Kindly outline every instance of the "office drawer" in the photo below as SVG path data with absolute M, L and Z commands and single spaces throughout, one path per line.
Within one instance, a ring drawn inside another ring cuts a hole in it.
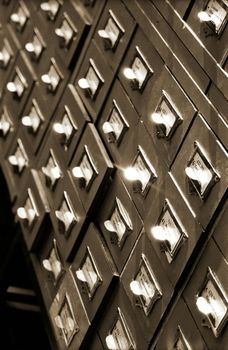
M 116 271 L 110 255 L 106 247 L 103 243 L 99 232 L 93 223 L 91 223 L 83 238 L 80 248 L 73 259 L 71 267 L 71 270 L 74 277 L 87 314 L 91 323 L 100 312 L 103 304 L 103 307 L 107 301 L 107 297 L 109 297 L 110 291 L 112 291 L 118 280 L 118 275 Z
M 57 293 L 49 310 L 49 316 L 51 320 L 54 333 L 56 338 L 57 344 L 59 350 L 68 349 L 72 350 L 75 349 L 79 349 L 81 344 L 87 333 L 90 326 L 90 323 L 88 319 L 79 296 L 79 293 L 72 276 L 70 272 L 66 270 L 66 273 Z
M 141 217 L 144 219 L 148 209 L 153 204 L 154 198 L 161 190 L 164 182 L 164 178 L 167 172 L 166 166 L 161 158 L 158 154 L 155 146 L 150 136 L 142 123 L 139 123 L 135 130 L 135 134 L 131 141 L 132 143 L 128 142 L 128 146 L 125 151 L 128 156 L 128 160 L 122 162 L 120 169 L 120 174 Z
M 64 2 L 59 14 L 58 18 L 56 19 L 54 32 L 56 37 L 57 41 L 55 46 L 56 52 L 61 58 L 64 62 L 66 67 L 70 67 L 69 66 L 73 58 L 78 58 L 78 52 L 83 44 L 89 32 L 90 24 L 88 20 L 84 14 L 77 11 L 76 7 L 73 1 Z
M 147 349 L 147 344 L 140 329 L 138 321 L 135 317 L 132 310 L 129 300 L 121 284 L 117 289 L 112 293 L 112 297 L 109 303 L 104 312 L 104 314 L 99 323 L 97 328 L 99 336 L 103 345 L 104 349 L 119 349 L 117 350 L 126 349 Z
M 47 46 L 50 41 L 50 31 L 47 25 L 43 20 L 42 16 L 38 12 L 32 19 L 32 26 L 23 48 L 29 58 L 32 66 L 38 76 L 42 74 L 48 61 L 50 57 L 50 52 L 52 52 L 52 48 Z M 46 36 L 48 32 L 49 37 Z
M 6 26 L 1 32 L 0 35 L 0 98 L 2 97 L 3 91 L 9 75 L 13 68 L 14 63 L 17 55 L 17 48 L 15 43 L 11 37 L 10 33 L 7 28 Z
M 29 150 L 31 154 L 35 155 L 37 152 L 41 144 L 43 138 L 48 126 L 50 117 L 49 112 L 49 107 L 43 103 L 43 95 L 41 94 L 40 87 L 38 83 L 36 83 L 27 103 L 26 106 L 21 115 L 20 122 L 21 127 L 24 131 L 24 136 L 29 144 Z
M 56 21 L 59 15 L 61 7 L 63 6 L 63 0 L 46 0 L 48 1 L 43 0 L 45 1 L 40 1 L 40 5 L 39 10 L 43 17 L 44 18 L 51 24 Z
M 227 49 L 227 24 L 226 26 L 227 18 L 227 12 L 228 10 L 226 1 L 220 0 L 204 0 L 202 1 L 196 1 L 192 7 L 191 11 L 186 21 L 198 37 L 201 42 L 212 55 L 216 60 L 219 64 L 222 61 Z M 202 50 L 202 47 L 199 48 Z
M 86 214 L 77 192 L 75 190 L 69 178 L 68 173 L 65 173 L 63 178 L 59 185 L 58 191 L 50 213 L 51 218 L 55 232 L 55 235 L 61 249 L 61 253 L 65 260 L 69 259 L 70 254 L 74 253 L 75 248 L 78 248 L 78 243 L 76 247 L 76 244 L 84 231 L 83 229 L 86 222 Z
M 125 52 L 136 25 L 134 20 L 126 8 L 121 1 L 109 0 L 102 14 L 97 25 L 95 35 L 94 33 L 94 38 L 102 53 L 106 60 L 115 73 L 118 68 L 118 64 L 119 65 Z
M 50 210 L 49 205 L 47 201 L 45 191 L 40 181 L 36 170 L 32 169 L 29 174 L 26 184 L 23 185 L 22 189 L 23 189 L 18 197 L 16 204 L 17 212 L 17 219 L 20 223 L 24 240 L 27 246 L 28 250 L 33 249 L 42 235 L 48 222 L 48 214 Z
M 225 176 L 227 169 L 227 155 L 225 150 L 206 123 L 201 115 L 198 115 L 195 120 L 192 127 L 187 136 L 171 168 L 171 174 L 174 181 L 185 199 L 191 207 L 197 218 L 205 229 L 216 209 L 222 199 L 227 187 L 227 180 Z
M 57 57 L 52 57 L 48 59 L 45 63 L 46 63 L 45 67 L 40 77 L 40 87 L 43 98 L 44 104 L 48 104 L 46 105 L 49 106 L 49 111 L 50 115 L 53 113 L 65 88 L 69 78 L 69 72 L 66 68 L 63 62 Z
M 79 145 L 72 159 L 70 166 L 71 179 L 74 184 L 85 209 L 87 214 L 93 209 L 106 186 L 111 174 L 113 171 L 113 165 L 102 143 L 98 133 L 94 125 L 89 123 L 88 123 L 82 137 Z
M 78 92 L 82 99 L 94 122 L 95 122 L 102 106 L 104 102 L 114 77 L 112 71 L 106 62 L 102 53 L 95 42 L 92 40 L 83 61 L 77 76 L 75 82 Z
M 146 338 L 147 342 L 149 343 L 169 303 L 173 293 L 173 289 L 162 267 L 158 258 L 151 245 L 146 233 L 142 231 L 141 235 L 121 275 L 121 281 L 128 296 L 131 302 L 132 309 L 135 315 L 133 318 L 138 320 L 142 332 Z
M 103 350 L 105 349 L 102 345 L 101 341 L 97 333 L 94 333 L 91 339 L 91 336 L 90 339 L 89 344 L 87 344 L 87 348 L 85 349 L 90 350 Z
M 183 293 L 183 296 L 192 315 L 195 320 L 200 331 L 209 349 L 225 349 L 228 339 L 227 318 L 228 320 L 228 272 L 228 266 L 226 261 L 215 244 L 211 238 L 192 276 Z
M 27 1 L 20 0 L 16 2 L 16 6 L 14 6 L 8 20 L 15 36 L 19 43 L 20 47 L 23 47 L 30 32 L 32 27 L 31 20 L 32 13 L 31 12 L 31 6 L 30 6 L 28 1 Z
M 201 236 L 204 232 L 194 216 L 188 206 L 184 201 L 169 174 L 168 174 L 164 180 L 165 185 L 161 193 L 157 194 L 157 196 L 153 198 L 153 202 L 157 205 L 151 205 L 148 209 L 147 215 L 144 222 L 146 233 L 151 242 L 156 253 L 159 258 L 168 278 L 174 287 L 175 287 L 181 275 L 184 275 L 185 268 Z
M 196 113 L 196 109 L 182 88 L 177 82 L 175 78 L 165 65 L 161 74 L 156 83 L 151 90 L 151 97 L 147 104 L 147 108 L 142 119 L 154 142 L 161 157 L 166 163 L 169 168 L 187 131 Z
M 150 101 L 151 97 L 151 88 L 156 84 L 157 80 L 161 73 L 162 68 L 164 63 L 152 44 L 142 31 L 138 28 L 135 33 L 131 41 L 128 49 L 121 65 L 119 71 L 118 75 L 135 107 L 138 112 L 141 116 L 145 115 L 146 110 L 147 106 L 147 101 Z
M 35 250 L 31 255 L 33 265 L 44 302 L 47 309 L 49 309 L 54 298 L 57 292 L 62 280 L 65 273 L 66 268 L 64 264 L 63 259 L 60 252 L 59 246 L 56 240 L 51 224 L 46 230 L 42 232 L 42 235 L 39 243 Z
M 221 210 L 218 218 L 216 222 L 215 226 L 213 230 L 213 237 L 218 246 L 222 253 L 225 259 L 228 261 L 228 237 L 226 231 L 227 226 L 228 222 L 227 207 L 227 202 L 222 209 L 221 207 Z
M 90 119 L 80 98 L 75 88 L 72 84 L 68 84 L 60 101 L 55 111 L 54 116 L 52 123 L 52 131 L 53 139 L 64 163 L 66 167 L 67 167 L 73 155 L 81 137 L 87 123 Z
M 63 180 L 64 176 L 64 170 L 63 165 L 56 150 L 53 145 L 51 138 L 46 137 L 46 141 L 43 145 L 42 149 L 39 151 L 39 155 L 37 163 L 37 167 L 41 181 L 46 191 L 47 197 L 52 207 L 60 190 L 59 189 L 60 185 Z
M 143 224 L 127 190 L 120 178 L 118 172 L 114 176 L 113 182 L 110 184 L 108 192 L 102 203 L 97 217 L 99 226 L 101 229 L 107 245 L 110 251 L 119 273 L 121 272 L 128 258 L 140 232 Z
M 28 98 L 32 91 L 34 84 L 37 79 L 33 70 L 26 56 L 23 52 L 20 52 L 15 62 L 15 65 L 10 74 L 8 78 L 8 82 L 6 85 L 6 89 L 5 93 L 4 98 L 5 103 L 10 113 L 16 122 L 17 122 L 20 115 L 26 103 Z
M 20 188 L 26 184 L 27 179 L 30 169 L 33 165 L 33 161 L 34 161 L 33 157 L 29 153 L 29 146 L 23 138 L 22 132 L 18 131 L 14 136 L 13 142 L 11 143 L 9 148 L 2 163 L 3 170 L 5 174 L 7 183 L 8 183 L 9 192 L 18 195 L 20 194 Z
M 160 350 L 185 349 L 189 349 L 206 350 L 208 349 L 191 315 L 191 314 L 182 298 L 180 298 L 175 305 L 172 311 L 170 316 L 165 324 L 156 344 L 155 350 Z
M 132 144 L 134 140 L 135 134 L 135 129 L 139 122 L 139 117 L 126 93 L 125 92 L 118 80 L 115 80 L 111 91 L 107 99 L 103 110 L 98 121 L 98 130 L 102 136 L 103 140 L 111 155 L 114 161 L 117 166 L 121 166 L 121 163 L 128 160 L 129 154 L 125 151 L 129 143 Z
M 0 111 L 0 150 L 1 148 L 0 156 L 0 162 L 2 162 L 8 152 L 10 146 L 14 139 L 16 132 L 16 127 L 14 123 L 13 118 L 9 115 L 7 107 L 3 104 L 2 105 Z

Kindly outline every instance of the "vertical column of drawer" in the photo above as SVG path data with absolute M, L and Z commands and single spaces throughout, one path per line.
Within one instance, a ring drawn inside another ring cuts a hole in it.
M 164 63 L 153 45 L 139 27 L 137 29 L 131 41 L 128 49 L 119 68 L 118 76 L 121 82 L 122 83 L 140 116 L 146 115 L 148 101 L 151 101 L 151 88 L 155 85 L 160 74 Z
M 195 322 L 182 297 L 177 301 L 168 319 L 164 325 L 161 333 L 156 344 L 156 350 L 173 349 L 183 348 L 184 349 L 189 349 L 206 350 L 207 347 L 199 331 Z
M 129 192 L 132 199 L 142 219 L 144 219 L 148 209 L 153 205 L 156 194 L 161 192 L 164 183 L 164 179 L 167 172 L 167 168 L 157 151 L 155 146 L 150 136 L 142 123 L 139 123 L 137 127 L 134 131 L 134 137 L 129 141 L 125 151 L 128 157 L 122 161 L 120 168 L 120 175 Z
M 118 80 L 115 80 L 113 86 L 107 99 L 98 121 L 98 129 L 102 137 L 104 142 L 110 153 L 117 167 L 121 167 L 127 160 L 129 156 L 128 152 L 126 150 L 130 145 L 134 143 L 135 137 L 135 131 L 138 125 L 139 121 L 139 117 L 132 104 L 129 98 L 121 85 Z
M 3 97 L 3 93 L 5 85 L 8 79 L 8 77 L 13 68 L 14 63 L 17 56 L 18 50 L 16 45 L 7 27 L 3 28 L 0 34 L 0 99 Z
M 112 292 L 118 280 L 118 276 L 111 258 L 107 249 L 102 242 L 100 234 L 93 223 L 91 223 L 83 238 L 78 251 L 73 259 L 70 267 L 75 280 L 88 317 L 91 323 L 97 328 L 97 323 L 93 324 L 94 319 L 97 318 L 101 311 L 101 308 L 109 302 L 110 292 Z
M 219 64 L 224 61 L 224 54 L 227 58 L 227 49 L 226 45 L 227 39 L 227 15 L 228 7 L 226 1 L 220 0 L 204 0 L 199 2 L 195 2 L 188 17 L 186 21 L 191 28 L 195 33 L 204 46 L 216 60 Z M 201 55 L 202 47 L 200 45 L 200 50 L 197 55 Z
M 215 244 L 211 238 L 192 276 L 183 293 L 183 296 L 192 315 L 209 349 L 221 349 L 226 347 L 228 336 L 227 322 L 228 316 L 228 281 L 227 276 L 228 264 Z
M 71 159 L 80 141 L 82 135 L 87 123 L 91 120 L 90 119 L 80 98 L 75 88 L 72 84 L 68 84 L 61 99 L 60 100 L 56 109 L 54 113 L 53 118 L 51 125 L 51 132 L 54 142 L 63 161 L 63 162 L 67 168 Z
M 110 251 L 119 273 L 121 272 L 130 254 L 142 228 L 142 221 L 133 203 L 129 194 L 119 176 L 117 172 L 106 196 L 103 201 L 97 216 L 98 224 L 101 229 L 107 245 Z
M 144 231 L 142 233 L 137 243 L 134 248 L 130 258 L 127 263 L 121 275 L 121 280 L 127 295 L 130 300 L 135 319 L 139 320 L 140 329 L 148 344 L 150 342 L 169 303 L 173 293 L 173 289 L 161 265 L 159 260 L 154 251 Z
M 95 122 L 107 95 L 114 77 L 111 69 L 106 62 L 102 53 L 93 39 L 90 44 L 78 73 L 75 78 L 74 83 L 76 87 L 78 92 L 84 103 L 94 122 Z
M 17 215 L 17 219 L 20 223 L 21 228 L 24 240 L 26 244 L 28 250 L 33 249 L 43 234 L 43 231 L 48 223 L 48 217 L 50 210 L 49 204 L 47 200 L 45 192 L 41 184 L 36 171 L 32 169 L 27 179 L 26 185 L 23 186 L 20 195 L 15 203 L 15 207 Z
M 12 11 L 9 15 L 8 20 L 8 22 L 12 30 L 14 36 L 18 43 L 19 47 L 23 47 L 31 30 L 32 30 L 32 26 L 31 19 L 33 15 L 33 7 L 30 2 L 24 1 L 25 0 L 20 0 L 16 2 L 12 9 Z
M 106 61 L 110 66 L 115 73 L 127 48 L 132 35 L 136 25 L 134 20 L 124 5 L 121 1 L 110 0 L 106 5 L 100 18 L 97 24 L 94 35 L 94 39 L 103 55 Z
M 227 180 L 225 176 L 227 167 L 227 154 L 221 143 L 219 141 L 215 136 L 201 115 L 198 115 L 195 120 L 171 168 L 171 175 L 178 188 L 186 201 L 190 206 L 194 214 L 205 229 L 218 206 L 222 200 L 227 188 Z
M 95 127 L 93 124 L 88 123 L 82 137 L 79 145 L 73 157 L 69 167 L 70 177 L 78 193 L 87 214 L 89 215 L 96 207 L 98 200 L 101 200 L 103 194 L 107 188 L 107 185 L 114 168 L 110 159 Z
M 178 191 L 169 174 L 164 179 L 165 185 L 161 193 L 157 194 L 152 204 L 148 209 L 147 215 L 144 222 L 146 232 L 161 263 L 168 278 L 174 287 L 176 286 L 181 275 L 184 276 L 186 272 L 186 266 L 199 240 L 204 233 L 204 232 L 189 208 Z
M 50 212 L 50 216 L 53 226 L 55 233 L 56 240 L 59 242 L 61 253 L 65 260 L 69 259 L 75 251 L 80 248 L 80 242 L 85 230 L 85 226 L 87 222 L 87 218 L 86 213 L 78 194 L 75 190 L 69 178 L 69 175 L 66 171 L 62 180 L 59 185 L 55 200 L 51 208 Z
M 158 152 L 169 168 L 186 134 L 191 123 L 196 114 L 196 109 L 188 97 L 185 91 L 180 86 L 175 78 L 165 65 L 160 75 L 150 92 L 151 96 L 146 106 L 145 114 L 141 117 L 153 140 Z
M 138 320 L 135 316 L 128 298 L 121 284 L 114 292 L 113 290 L 112 298 L 110 302 L 107 306 L 104 311 L 103 317 L 101 318 L 97 328 L 99 336 L 103 345 L 104 349 L 147 349 L 147 343 L 142 335 Z
M 52 325 L 53 330 L 56 340 L 57 344 L 57 348 L 60 350 L 71 349 L 69 350 L 79 349 L 85 338 L 90 336 L 88 334 L 90 323 L 86 314 L 80 298 L 78 289 L 76 285 L 70 272 L 66 271 L 64 278 L 52 303 L 49 310 L 49 315 Z

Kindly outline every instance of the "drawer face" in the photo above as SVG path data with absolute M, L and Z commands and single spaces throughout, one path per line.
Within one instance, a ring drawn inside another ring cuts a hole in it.
M 0 158 L 4 158 L 5 156 L 8 152 L 10 146 L 14 139 L 16 131 L 16 127 L 12 118 L 9 114 L 8 111 L 7 107 L 3 104 L 1 109 L 0 112 L 0 142 L 1 154 Z
M 10 113 L 16 121 L 20 115 L 26 103 L 28 98 L 32 91 L 36 78 L 33 71 L 30 68 L 29 63 L 25 55 L 21 52 L 16 61 L 15 65 L 8 78 L 8 82 L 6 85 L 6 90 L 4 98 L 5 98 L 5 102 Z
M 5 30 L 0 37 L 0 96 L 2 95 L 3 91 L 3 90 L 8 79 L 8 77 L 10 73 L 13 68 L 14 62 L 16 58 L 16 51 L 17 53 L 16 47 L 12 39 L 9 38 L 9 34 L 7 30 Z
M 149 241 L 145 232 L 142 233 L 135 247 L 132 254 L 125 267 L 121 277 L 121 281 L 128 296 L 131 302 L 133 311 L 142 329 L 147 341 L 149 342 L 153 334 L 156 329 L 161 318 L 167 307 L 172 295 L 173 290 L 164 271 L 161 266 L 160 262 Z
M 113 78 L 113 73 L 106 62 L 104 58 L 102 53 L 97 46 L 94 41 L 91 41 L 89 48 L 86 54 L 78 74 L 75 81 L 75 85 L 79 94 L 83 101 L 87 109 L 92 117 L 95 122 L 99 112 L 104 102 L 112 82 Z
M 75 8 L 73 4 L 69 1 L 65 2 L 60 11 L 60 13 L 55 23 L 55 28 L 54 30 L 57 41 L 56 49 L 57 54 L 59 54 L 62 59 L 67 67 L 69 66 L 74 55 L 77 55 L 77 51 L 78 47 L 82 45 L 89 31 L 90 27 L 88 20 L 81 16 L 79 12 Z
M 198 115 L 179 152 L 171 169 L 171 174 L 173 179 L 182 192 L 185 199 L 190 205 L 202 226 L 205 228 L 209 222 L 214 212 L 222 198 L 226 190 L 227 184 L 224 175 L 226 173 L 227 163 L 227 156 L 225 151 L 215 136 L 202 117 Z
M 146 101 L 150 101 L 151 97 L 151 87 L 155 84 L 157 80 L 160 75 L 163 65 L 163 61 L 154 48 L 152 44 L 143 33 L 139 28 L 135 33 L 125 56 L 119 70 L 119 77 L 125 88 L 136 109 L 141 116 L 143 116 L 147 107 Z
M 118 289 L 113 293 L 113 297 L 105 311 L 98 326 L 98 333 L 100 337 L 102 344 L 105 349 L 119 349 L 117 350 L 126 349 L 130 349 L 134 350 L 139 349 L 146 349 L 147 345 L 145 340 L 143 336 L 139 326 L 138 321 L 135 317 L 128 298 L 121 284 L 120 284 Z
M 167 172 L 166 167 L 157 153 L 155 146 L 150 136 L 142 123 L 139 123 L 135 132 L 135 137 L 131 140 L 132 143 L 128 142 L 128 147 L 125 152 L 128 154 L 128 159 L 126 162 L 122 162 L 120 174 L 129 192 L 131 197 L 137 208 L 142 218 L 144 218 L 148 209 L 153 204 L 153 199 L 157 192 L 160 192 L 164 181 L 164 178 Z
M 191 314 L 182 298 L 180 298 L 174 308 L 164 328 L 164 329 L 160 335 L 156 344 L 156 350 L 173 349 L 191 349 L 206 350 L 207 347 L 191 315 Z
M 43 98 L 44 104 L 48 104 L 50 112 L 50 116 L 54 111 L 56 107 L 68 81 L 69 76 L 69 72 L 60 60 L 56 57 L 52 57 L 45 62 L 46 64 L 41 75 L 39 80 L 40 82 L 41 93 L 43 94 Z
M 52 132 L 53 138 L 56 143 L 62 158 L 67 167 L 76 148 L 78 144 L 85 127 L 87 123 L 90 119 L 78 94 L 75 88 L 72 84 L 68 84 L 64 93 L 54 114 Z
M 183 293 L 184 298 L 195 321 L 209 348 L 216 349 L 225 348 L 228 340 L 227 324 L 228 316 L 228 267 L 227 262 L 222 255 L 213 240 L 211 238 L 191 278 Z
M 39 239 L 42 232 L 42 227 L 44 227 L 46 223 L 47 215 L 49 212 L 49 206 L 47 202 L 44 190 L 41 184 L 36 171 L 35 170 L 31 170 L 29 179 L 27 178 L 26 186 L 23 187 L 24 189 L 21 196 L 18 199 L 16 203 L 17 211 L 17 217 L 21 225 L 22 232 L 28 249 L 31 250 L 35 245 Z
M 163 266 L 168 278 L 174 287 L 179 279 L 203 231 L 201 227 L 184 201 L 169 174 L 165 179 L 165 186 L 163 191 L 154 198 L 155 205 L 151 206 L 144 221 L 145 229 L 146 233 L 152 244 Z
M 118 279 L 118 276 L 111 261 L 110 257 L 106 248 L 101 241 L 100 234 L 94 225 L 91 223 L 84 237 L 79 249 L 74 258 L 71 266 L 71 270 L 77 285 L 89 319 L 92 322 L 96 314 L 97 317 L 102 303 L 104 304 L 108 293 L 114 286 Z
M 161 157 L 164 159 L 168 166 L 170 166 L 185 135 L 192 120 L 196 113 L 196 110 L 191 102 L 174 77 L 169 71 L 165 65 L 161 74 L 156 83 L 151 90 L 151 97 L 147 105 L 147 110 L 142 119 L 147 129 L 151 135 L 155 145 L 156 145 Z
M 20 45 L 23 47 L 30 32 L 32 27 L 31 24 L 31 14 L 30 10 L 25 1 L 21 0 L 19 1 L 18 1 L 16 6 L 13 8 L 12 12 L 9 17 L 8 21 L 16 37 L 19 41 Z
M 57 19 L 60 13 L 61 8 L 63 5 L 63 1 L 61 0 L 49 0 L 45 1 L 41 1 L 39 9 L 40 13 L 42 13 L 43 16 L 50 24 L 55 22 Z
M 171 15 L 173 11 L 175 11 L 183 18 L 189 6 L 191 1 L 189 0 L 182 1 L 176 0 L 169 0 L 166 2 L 170 3 L 172 11 L 168 13 Z M 152 1 L 157 8 L 163 13 L 166 13 L 167 9 L 167 5 L 165 3 L 158 0 L 152 0 Z M 170 9 L 169 11 L 171 11 Z
M 65 273 L 65 268 L 63 264 L 63 260 L 56 240 L 53 232 L 51 228 L 43 233 L 39 245 L 37 246 L 32 259 L 34 267 L 40 288 L 45 301 L 46 308 L 49 308 L 57 292 L 62 280 Z
M 48 113 L 48 108 L 43 102 L 42 95 L 40 89 L 40 85 L 36 84 L 23 112 L 21 115 L 20 123 L 22 128 L 24 129 L 24 133 L 27 140 L 29 144 L 30 150 L 34 156 L 36 154 L 40 146 L 49 121 L 50 116 Z
M 52 148 L 51 139 L 49 139 L 45 144 L 41 151 L 39 155 L 39 159 L 38 166 L 40 178 L 45 189 L 47 193 L 48 199 L 52 204 L 54 203 L 59 191 L 59 186 L 63 180 L 64 174 L 62 169 L 62 165 L 59 160 L 58 154 L 54 148 Z
M 228 7 L 226 1 L 220 0 L 206 0 L 195 3 L 187 19 L 187 22 L 199 38 L 203 44 L 212 55 L 220 64 L 222 60 L 227 48 L 226 44 L 227 40 L 227 17 Z
M 103 202 L 98 215 L 98 222 L 110 251 L 119 273 L 121 272 L 129 256 L 139 234 L 142 228 L 142 222 L 138 213 L 123 183 L 120 178 L 118 173 L 116 173 L 113 181 Z
M 106 60 L 113 70 L 114 72 L 117 70 L 118 66 L 121 61 L 129 42 L 132 35 L 135 27 L 135 23 L 133 18 L 128 12 L 124 5 L 120 2 L 114 0 L 110 0 L 106 6 L 98 23 L 96 28 L 96 32 L 94 36 L 95 40 L 99 47 L 102 53 Z
M 45 26 L 41 20 L 41 16 L 36 16 L 33 20 L 33 26 L 28 36 L 24 46 L 24 50 L 29 58 L 30 61 L 33 67 L 37 74 L 37 75 L 41 75 L 43 73 L 46 63 L 50 56 L 50 51 L 48 54 L 48 46 L 47 48 L 48 41 L 46 37 L 45 36 L 45 27 L 47 30 L 47 26 Z
M 102 191 L 102 187 L 105 186 L 105 183 L 109 178 L 113 170 L 113 165 L 109 158 L 97 132 L 93 124 L 88 123 L 86 128 L 81 139 L 79 147 L 77 149 L 70 165 L 70 170 L 71 178 L 74 184 L 85 209 L 87 214 L 92 210 L 92 206 L 96 204 L 97 194 L 101 195 Z
M 79 296 L 78 291 L 76 287 L 70 272 L 67 271 L 49 310 L 49 316 L 50 316 L 54 332 L 58 345 L 58 349 L 64 350 L 67 349 L 79 349 L 82 342 L 87 332 L 90 325 L 89 321 L 85 312 Z
M 215 229 L 214 227 L 213 237 L 219 248 L 227 261 L 228 261 L 228 238 L 226 232 L 227 225 L 228 223 L 227 208 L 227 204 L 221 209 L 221 213 L 216 224 Z
M 133 106 L 121 85 L 118 80 L 116 80 L 110 93 L 104 108 L 99 119 L 98 124 L 98 128 L 103 139 L 105 144 L 109 150 L 115 163 L 120 166 L 122 162 L 126 162 L 128 158 L 128 152 L 125 151 L 129 143 L 132 144 L 135 137 L 135 129 L 137 126 L 139 121 L 139 117 Z
M 86 220 L 86 214 L 78 195 L 70 181 L 68 173 L 66 173 L 62 181 L 60 182 L 57 194 L 50 214 L 54 229 L 57 240 L 61 249 L 61 253 L 65 260 L 67 260 L 74 249 L 77 241 L 79 237 L 83 232 L 83 228 Z

